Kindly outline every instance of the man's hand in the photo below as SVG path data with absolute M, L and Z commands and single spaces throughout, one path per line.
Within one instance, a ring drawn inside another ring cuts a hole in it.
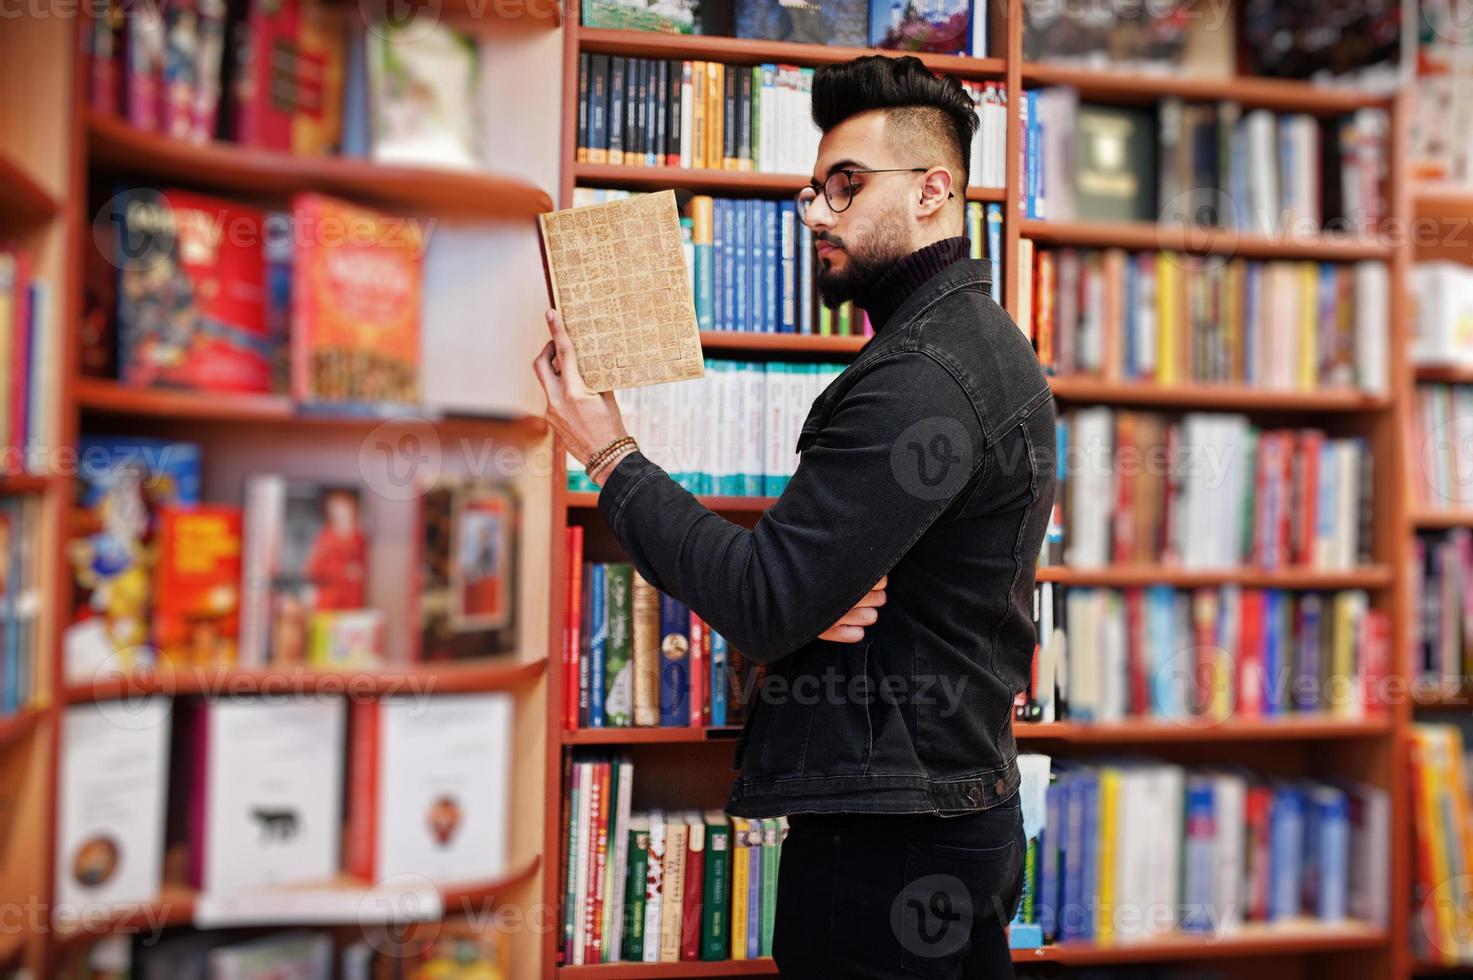
M 579 373 L 572 343 L 558 311 L 549 309 L 545 317 L 552 337 L 533 363 L 534 370 L 548 400 L 547 419 L 568 450 L 581 462 L 587 462 L 592 454 L 614 440 L 627 434 L 618 405 L 612 392 L 597 393 L 589 391 Z
M 845 643 L 856 643 L 863 639 L 865 626 L 874 624 L 878 618 L 878 607 L 884 605 L 886 601 L 885 588 L 889 579 L 887 575 L 882 577 L 868 593 L 833 625 L 818 636 L 821 639 Z

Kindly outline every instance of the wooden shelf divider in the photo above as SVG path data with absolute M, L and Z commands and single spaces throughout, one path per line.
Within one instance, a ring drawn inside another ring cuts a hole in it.
M 11 225 L 42 221 L 56 215 L 60 209 L 60 203 L 36 182 L 21 164 L 7 155 L 0 153 L 0 230 L 8 234 L 15 230 Z

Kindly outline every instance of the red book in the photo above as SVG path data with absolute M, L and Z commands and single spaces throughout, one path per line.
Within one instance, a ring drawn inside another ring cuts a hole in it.
M 1151 704 L 1148 687 L 1148 672 L 1143 661 L 1145 651 L 1144 634 L 1144 610 L 1145 594 L 1143 589 L 1134 588 L 1125 590 L 1125 601 L 1127 616 L 1127 648 L 1128 714 L 1138 716 L 1148 714 Z
M 593 826 L 594 830 L 593 845 L 590 849 L 590 859 L 588 895 L 589 899 L 585 906 L 586 939 L 585 944 L 585 963 L 592 964 L 602 962 L 603 937 L 602 932 L 602 914 L 607 895 L 606 882 L 609 853 L 610 793 L 612 766 L 609 762 L 598 762 L 595 767 L 594 781 L 597 785 L 596 809 Z
M 1302 565 L 1314 565 L 1316 561 L 1315 546 L 1318 515 L 1316 507 L 1318 501 L 1321 476 L 1319 469 L 1320 458 L 1325 437 L 1323 431 L 1307 429 L 1300 432 L 1299 441 L 1300 466 L 1303 478 L 1297 509 L 1300 526 L 1300 533 L 1292 560 Z
M 25 446 L 25 437 L 28 425 L 32 332 L 31 274 L 32 268 L 30 255 L 20 251 L 16 256 L 16 273 L 14 288 L 10 364 L 11 373 L 10 390 L 10 431 L 5 436 L 7 445 L 22 459 Z
M 1245 919 L 1263 921 L 1268 919 L 1271 876 L 1270 859 L 1270 833 L 1273 790 L 1266 784 L 1254 784 L 1249 787 L 1245 807 L 1245 817 L 1247 848 L 1247 912 Z
M 1112 533 L 1112 560 L 1116 562 L 1129 562 L 1136 558 L 1134 554 L 1135 526 L 1134 494 L 1136 477 L 1127 468 L 1129 460 L 1135 459 L 1134 415 L 1128 411 L 1120 411 L 1115 416 L 1116 499 L 1114 503 L 1111 525 Z
M 702 911 L 703 905 L 704 863 L 706 824 L 699 816 L 695 819 L 687 821 L 688 835 L 683 876 L 684 880 L 681 923 L 680 959 L 684 961 L 695 961 L 700 959 L 703 919 Z
M 242 531 L 241 510 L 230 505 L 163 506 L 158 513 L 158 553 L 155 574 L 153 632 L 161 661 L 166 664 L 204 666 L 236 662 L 239 631 Z
M 1240 614 L 1241 620 L 1237 658 L 1238 667 L 1236 709 L 1239 716 L 1246 718 L 1256 718 L 1262 715 L 1264 705 L 1262 652 L 1263 640 L 1264 593 L 1257 589 L 1247 589 L 1242 593 Z
M 572 525 L 566 528 L 566 548 L 568 601 L 564 632 L 563 665 L 564 700 L 564 726 L 568 731 L 577 730 L 579 722 L 579 663 L 582 639 L 581 630 L 583 609 L 582 592 L 583 546 L 584 528 L 580 525 Z
M 706 686 L 707 658 L 709 647 L 708 630 L 705 623 L 695 612 L 691 610 L 689 628 L 690 647 L 689 662 L 689 727 L 700 728 L 704 726 L 707 712 L 705 692 Z
M 1391 630 L 1389 617 L 1383 610 L 1371 609 L 1366 612 L 1362 621 L 1361 674 L 1360 699 L 1368 714 L 1380 715 L 1385 713 L 1386 705 L 1382 698 L 1384 682 L 1390 671 L 1391 649 Z
M 267 331 L 265 307 L 264 213 L 230 201 L 184 191 L 144 189 L 126 192 L 113 216 L 118 220 L 118 372 L 123 383 L 139 386 L 172 386 L 207 390 L 269 392 L 278 350 Z
M 380 720 L 379 702 L 373 701 L 350 701 L 349 713 L 350 765 L 351 780 L 348 793 L 348 814 L 344 837 L 344 871 L 369 882 L 374 880 L 374 860 L 378 816 L 377 812 Z
M 293 200 L 294 231 L 298 242 L 293 255 L 292 393 L 299 402 L 411 407 L 420 403 L 420 345 L 423 237 L 418 224 L 316 194 L 302 194 Z

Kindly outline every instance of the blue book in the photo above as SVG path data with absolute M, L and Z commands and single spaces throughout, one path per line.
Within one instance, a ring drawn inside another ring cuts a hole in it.
M 1139 294 L 1139 260 L 1137 256 L 1128 256 L 1124 264 L 1125 288 L 1124 331 L 1124 375 L 1128 378 L 1135 378 L 1139 376 L 1137 342 Z
M 717 302 L 720 302 L 720 323 L 715 324 L 717 330 L 737 330 L 737 216 L 735 212 L 735 203 L 722 197 L 716 197 L 716 239 L 719 246 L 719 261 L 715 267 L 721 279 L 716 284 Z
M 1298 628 L 1295 632 L 1296 667 L 1295 671 L 1296 685 L 1292 693 L 1295 708 L 1301 710 L 1313 710 L 1319 706 L 1320 650 L 1323 621 L 1322 598 L 1314 593 L 1307 593 L 1301 596 L 1298 604 L 1299 616 Z
M 582 593 L 583 598 L 581 647 L 579 661 L 579 727 L 590 727 L 591 714 L 590 709 L 591 671 L 590 641 L 592 634 L 592 604 L 590 598 L 592 594 L 594 571 L 594 563 L 585 563 L 583 570 Z
M 784 333 L 798 333 L 798 204 L 792 200 L 785 200 L 780 204 L 782 223 L 782 274 L 779 278 L 778 294 L 782 299 L 782 320 L 778 325 Z
M 607 612 L 605 594 L 607 566 L 602 563 L 595 563 L 591 566 L 590 589 L 585 598 L 589 613 L 589 656 L 590 666 L 589 689 L 589 727 L 604 728 L 605 661 L 607 640 Z
M 813 334 L 814 299 L 813 283 L 814 243 L 811 230 L 799 220 L 797 226 L 798 239 L 797 244 L 797 293 L 795 299 L 797 315 L 798 332 L 807 335 Z M 793 210 L 796 218 L 796 202 Z
M 1283 677 L 1285 637 L 1282 632 L 1283 608 L 1286 598 L 1284 593 L 1277 589 L 1265 591 L 1264 598 L 1263 651 L 1262 675 L 1267 679 L 1263 691 L 1263 714 L 1268 715 L 1278 715 L 1284 708 L 1282 701 L 1285 686 L 1275 679 Z
M 1092 769 L 1085 769 L 1083 783 L 1081 845 L 1081 883 L 1080 887 L 1081 905 L 1065 907 L 1071 911 L 1076 908 L 1080 909 L 1077 938 L 1091 940 L 1095 937 L 1094 911 L 1099 905 L 1098 868 L 1098 828 L 1099 782 L 1098 773 Z
M 1038 172 L 1039 134 L 1036 122 L 1037 111 L 1037 97 L 1036 92 L 1030 91 L 1025 94 L 1021 107 L 1024 115 L 1025 171 L 1024 178 L 1025 210 L 1026 217 L 1034 219 L 1039 217 L 1038 200 Z
M 759 818 L 749 821 L 749 869 L 748 874 L 747 953 L 748 959 L 755 959 L 761 956 L 762 889 L 763 881 L 762 839 L 763 835 L 762 822 Z
M 1211 778 L 1203 776 L 1188 777 L 1185 804 L 1185 824 L 1182 879 L 1184 911 L 1179 927 L 1186 932 L 1210 932 L 1213 926 L 1208 910 L 1212 908 L 1215 868 L 1214 798 Z
M 764 332 L 774 333 L 779 331 L 781 319 L 781 267 L 782 257 L 781 242 L 780 209 L 777 201 L 758 202 L 763 219 L 764 260 L 762 264 L 763 278 L 762 328 Z
M 1184 717 L 1186 713 L 1183 686 L 1192 680 L 1191 664 L 1182 662 L 1175 643 L 1174 616 L 1177 591 L 1173 586 L 1149 586 L 1145 593 L 1147 646 L 1151 676 L 1149 714 L 1154 717 L 1165 718 Z
M 1315 788 L 1313 803 L 1317 835 L 1313 845 L 1316 851 L 1319 870 L 1319 890 L 1315 912 L 1324 921 L 1341 921 L 1348 917 L 1349 886 L 1348 873 L 1350 838 L 1350 812 L 1348 795 L 1341 790 L 1328 785 Z
M 765 252 L 763 241 L 765 230 L 763 202 L 755 200 L 744 201 L 749 226 L 748 281 L 748 318 L 745 329 L 754 332 L 762 332 L 764 328 L 764 305 L 766 301 Z
M 988 253 L 991 266 L 991 298 L 995 303 L 1002 304 L 1002 242 L 1003 220 L 1001 204 L 991 203 L 986 206 L 986 228 Z
M 1058 940 L 1063 941 L 1079 938 L 1084 935 L 1081 911 L 1084 907 L 1083 900 L 1084 822 L 1083 811 L 1085 770 L 1071 769 L 1066 778 L 1061 778 L 1060 784 L 1063 788 L 1064 835 L 1061 915 L 1057 916 Z
M 708 690 L 711 708 L 711 726 L 723 726 L 727 724 L 727 675 L 728 646 L 724 636 L 708 627 L 710 645 Z
M 1242 332 L 1242 342 L 1244 351 L 1245 383 L 1254 385 L 1258 380 L 1254 366 L 1257 360 L 1256 339 L 1260 313 L 1262 274 L 1262 263 L 1257 261 L 1248 261 L 1245 266 L 1244 281 L 1244 328 Z
M 1275 787 L 1271 804 L 1269 838 L 1269 920 L 1276 921 L 1293 918 L 1301 913 L 1301 894 L 1300 890 L 1305 842 L 1304 837 L 1304 800 L 1301 791 L 1293 785 L 1285 784 Z
M 734 309 L 731 329 L 741 331 L 751 330 L 749 303 L 751 294 L 750 257 L 751 227 L 749 201 L 732 201 L 735 226 L 735 243 L 733 294 Z
M 698 329 L 708 331 L 714 328 L 714 241 L 695 241 L 693 237 L 691 246 L 693 272 L 693 299 L 697 315 Z M 703 213 L 702 224 L 714 239 L 714 212 Z M 704 208 L 709 207 L 709 198 L 707 204 L 695 205 Z
M 660 623 L 660 726 L 687 726 L 690 720 L 689 647 L 689 609 L 679 600 L 660 592 L 659 603 Z

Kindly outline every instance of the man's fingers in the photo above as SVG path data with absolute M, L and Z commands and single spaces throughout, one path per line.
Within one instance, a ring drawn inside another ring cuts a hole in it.
M 865 626 L 874 624 L 878 619 L 879 615 L 877 610 L 871 607 L 856 606 L 844 614 L 835 625 L 844 625 Z
M 547 321 L 557 355 L 557 365 L 561 373 L 569 382 L 570 386 L 575 388 L 581 384 L 581 376 L 578 371 L 575 351 L 569 335 L 558 311 L 553 308 L 547 311 Z
M 563 387 L 563 379 L 553 366 L 553 358 L 556 352 L 554 342 L 549 341 L 534 360 L 533 365 L 534 371 L 550 401 L 555 394 L 561 394 Z
M 820 635 L 820 639 L 843 643 L 856 643 L 864 638 L 864 630 L 858 626 L 834 625 Z
M 887 602 L 886 593 L 883 589 L 876 589 L 869 592 L 857 602 L 855 608 L 866 607 L 876 607 L 884 605 Z

